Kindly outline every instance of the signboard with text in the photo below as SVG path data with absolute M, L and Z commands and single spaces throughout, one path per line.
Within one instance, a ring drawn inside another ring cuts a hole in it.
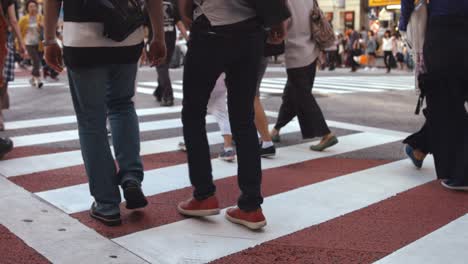
M 354 30 L 355 20 L 355 15 L 354 11 L 346 11 L 348 12 L 344 12 L 344 17 L 345 27 L 349 28 L 353 28 Z
M 402 0 L 369 0 L 369 7 L 383 6 L 392 5 L 400 5 L 401 1 Z

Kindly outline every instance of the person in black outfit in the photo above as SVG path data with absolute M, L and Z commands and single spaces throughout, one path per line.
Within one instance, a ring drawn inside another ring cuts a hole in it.
M 153 94 L 157 101 L 160 102 L 161 106 L 174 106 L 174 98 L 169 69 L 170 64 L 175 48 L 177 36 L 176 26 L 178 28 L 185 39 L 188 40 L 187 30 L 181 21 L 176 0 L 164 0 L 163 2 L 164 22 L 165 39 L 166 43 L 167 51 L 166 63 L 156 67 L 158 76 L 158 85 Z M 149 35 L 153 35 L 151 31 Z
M 206 216 L 219 214 L 220 210 L 213 181 L 210 152 L 206 133 L 205 122 L 207 104 L 212 90 L 218 77 L 224 72 L 226 77 L 230 123 L 238 154 L 238 179 L 241 192 L 237 208 L 229 209 L 226 214 L 227 219 L 235 223 L 241 224 L 251 229 L 259 229 L 267 224 L 261 209 L 263 198 L 261 192 L 261 180 L 262 176 L 257 131 L 254 122 L 254 101 L 258 79 L 258 72 L 263 54 L 265 35 L 263 26 L 271 26 L 270 39 L 276 43 L 281 43 L 284 38 L 286 27 L 283 22 L 289 17 L 289 12 L 283 0 L 207 0 L 201 1 L 179 0 L 183 21 L 192 26 L 184 74 L 184 95 L 182 116 L 185 142 L 187 150 L 190 180 L 194 188 L 193 198 L 179 204 L 178 210 L 181 214 L 189 216 Z
M 466 73 L 468 69 L 468 53 L 464 52 L 468 38 L 468 0 L 456 0 L 452 1 L 438 0 L 431 0 L 429 4 L 429 19 L 424 48 L 424 58 L 427 71 L 423 76 L 424 80 L 423 90 L 426 96 L 427 105 L 426 114 L 426 123 L 421 132 L 417 133 L 418 137 L 413 137 L 420 145 L 415 147 L 425 146 L 433 153 L 438 178 L 442 180 L 442 185 L 447 189 L 468 191 L 468 115 L 465 106 L 468 89 L 468 78 Z M 414 9 L 414 2 L 410 0 L 403 0 L 402 5 L 402 24 L 401 29 L 405 32 L 411 13 Z

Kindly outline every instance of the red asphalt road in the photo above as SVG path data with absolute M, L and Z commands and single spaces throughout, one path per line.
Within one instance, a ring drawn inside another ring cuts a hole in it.
M 5 264 L 46 264 L 51 263 L 37 252 L 33 249 L 28 246 L 19 238 L 2 225 L 0 225 L 0 263 Z

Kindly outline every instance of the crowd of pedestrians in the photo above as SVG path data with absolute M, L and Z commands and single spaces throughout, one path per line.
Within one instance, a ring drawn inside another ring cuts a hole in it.
M 321 53 L 325 52 L 331 70 L 342 64 L 348 64 L 354 73 L 360 66 L 356 58 L 365 54 L 368 58 L 368 69 L 375 69 L 378 50 L 383 51 L 385 64 L 389 73 L 397 64 L 404 68 L 407 50 L 400 34 L 387 31 L 381 40 L 376 39 L 375 32 L 363 29 L 361 33 L 351 29 L 326 48 L 310 32 L 311 23 L 311 11 L 318 6 L 315 0 L 250 0 L 248 5 L 245 0 L 146 0 L 144 5 L 139 1 L 133 0 L 122 7 L 119 1 L 108 1 L 119 8 L 100 5 L 98 1 L 74 0 L 44 0 L 43 17 L 38 10 L 38 2 L 31 0 L 25 4 L 26 15 L 16 22 L 14 0 L 2 2 L 4 17 L 8 17 L 12 33 L 5 33 L 3 47 L 11 49 L 10 40 L 14 34 L 18 40 L 18 51 L 32 60 L 32 86 L 42 88 L 41 70 L 43 50 L 49 73 L 61 73 L 66 65 L 72 100 L 77 117 L 81 149 L 91 193 L 94 199 L 90 209 L 90 216 L 109 226 L 120 225 L 121 188 L 128 209 L 143 209 L 148 203 L 142 189 L 144 171 L 140 151 L 140 130 L 133 100 L 139 61 L 143 58 L 156 67 L 159 85 L 154 92 L 154 98 L 167 108 L 175 104 L 169 72 L 169 62 L 175 49 L 176 27 L 189 42 L 185 63 L 183 81 L 183 105 L 182 116 L 184 140 L 178 146 L 188 154 L 188 173 L 193 189 L 192 196 L 176 205 L 179 213 L 186 216 L 199 217 L 220 214 L 220 208 L 212 173 L 211 158 L 206 128 L 206 114 L 212 114 L 216 119 L 224 139 L 224 149 L 218 156 L 225 161 L 238 161 L 238 181 L 241 192 L 237 206 L 226 211 L 226 219 L 254 230 L 266 226 L 266 218 L 261 209 L 263 198 L 261 190 L 262 181 L 261 158 L 274 156 L 276 152 L 274 143 L 281 140 L 281 129 L 297 117 L 303 138 L 321 138 L 320 143 L 310 146 L 310 151 L 322 151 L 339 143 L 338 139 L 328 126 L 312 91 Z M 464 109 L 467 59 L 457 60 L 467 35 L 460 36 L 452 47 L 445 41 L 457 31 L 466 31 L 468 25 L 465 17 L 441 0 L 432 0 L 430 7 L 438 11 L 431 14 L 425 51 L 427 72 L 422 73 L 428 104 L 426 111 L 427 122 L 421 131 L 406 140 L 408 154 L 418 168 L 428 153 L 434 153 L 437 172 L 446 187 L 457 190 L 468 190 L 468 167 L 466 160 L 468 145 L 468 120 Z M 269 51 L 272 46 L 284 53 L 287 79 L 277 122 L 271 132 L 260 98 L 260 85 L 267 68 Z M 404 33 L 413 4 L 403 0 L 403 15 L 401 29 Z M 0 158 L 14 147 L 10 139 L 0 139 Z M 63 8 L 63 48 L 57 34 L 59 11 Z M 4 73 L 1 107 L 7 106 L 6 84 L 11 79 Z M 106 122 L 109 122 L 116 163 L 108 140 Z M 432 57 L 426 56 L 429 49 L 435 52 Z M 102 19 L 100 14 L 107 14 L 110 19 Z M 5 51 L 6 66 L 10 54 Z M 125 10 L 124 16 L 114 10 Z M 442 50 L 450 52 L 445 56 Z

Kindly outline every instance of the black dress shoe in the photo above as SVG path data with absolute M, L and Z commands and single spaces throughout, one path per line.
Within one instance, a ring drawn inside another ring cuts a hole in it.
M 174 100 L 172 99 L 162 99 L 162 102 L 159 104 L 164 107 L 169 107 L 174 106 Z
M 109 215 L 105 215 L 100 213 L 96 211 L 96 203 L 93 203 L 91 207 L 90 214 L 91 217 L 99 221 L 105 225 L 108 226 L 112 227 L 113 226 L 118 226 L 122 224 L 120 213 Z
M 126 201 L 126 208 L 131 210 L 140 209 L 145 207 L 149 204 L 141 188 L 140 184 L 136 182 L 131 180 L 124 183 L 122 186 L 124 193 L 124 197 Z
M 13 143 L 10 139 L 6 138 L 0 138 L 0 159 L 2 158 L 13 149 Z
M 267 148 L 263 148 L 262 145 L 262 143 L 261 142 L 259 148 L 260 156 L 263 158 L 267 158 L 274 157 L 276 154 L 276 149 L 274 145 Z

